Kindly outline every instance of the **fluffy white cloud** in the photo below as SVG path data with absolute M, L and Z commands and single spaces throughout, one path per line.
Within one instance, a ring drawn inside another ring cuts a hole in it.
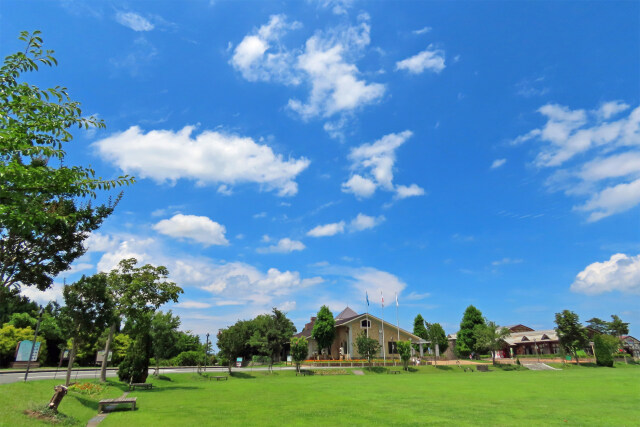
M 606 292 L 619 291 L 623 293 L 640 294 L 640 255 L 633 256 L 629 256 L 619 253 L 612 256 L 609 260 L 602 262 L 596 262 L 591 264 L 578 274 L 570 289 L 574 292 L 595 295 Z
M 396 70 L 405 70 L 413 74 L 420 74 L 427 70 L 437 73 L 440 73 L 445 67 L 445 62 L 444 51 L 430 47 L 413 56 L 397 62 L 396 65 Z
M 116 21 L 122 25 L 127 27 L 135 31 L 139 32 L 146 31 L 150 31 L 154 29 L 154 25 L 145 18 L 138 14 L 133 12 L 126 12 L 118 11 L 116 14 Z
M 286 84 L 296 85 L 300 83 L 300 78 L 294 64 L 295 59 L 292 53 L 280 46 L 279 40 L 287 31 L 301 28 L 300 22 L 287 22 L 286 15 L 272 15 L 268 23 L 255 30 L 253 34 L 245 36 L 243 40 L 236 46 L 233 57 L 230 62 L 234 68 L 241 72 L 244 78 L 250 81 L 276 81 Z M 266 52 L 271 49 L 276 51 Z
M 20 290 L 20 294 L 41 305 L 47 305 L 50 301 L 55 301 L 61 304 L 63 303 L 63 284 L 54 282 L 52 286 L 45 291 L 41 291 L 36 288 L 32 286 L 23 286 Z
M 333 137 L 341 137 L 346 114 L 364 106 L 378 101 L 386 93 L 384 84 L 366 82 L 361 76 L 355 61 L 370 42 L 370 28 L 367 14 L 360 14 L 358 25 L 337 27 L 324 32 L 318 32 L 308 39 L 301 49 L 288 49 L 279 42 L 281 38 L 287 31 L 301 27 L 299 22 L 288 23 L 284 15 L 271 15 L 269 22 L 246 36 L 236 47 L 230 62 L 248 81 L 272 81 L 290 85 L 304 84 L 311 89 L 306 100 L 290 99 L 287 106 L 306 120 L 315 117 L 330 117 L 338 114 L 339 119 L 325 124 L 326 131 Z M 335 2 L 335 10 L 343 10 L 344 2 Z
M 363 177 L 357 174 L 353 174 L 347 181 L 342 184 L 342 191 L 347 193 L 351 193 L 355 195 L 359 198 L 367 198 L 373 195 L 376 191 L 377 185 L 373 180 Z
M 396 192 L 395 199 L 402 199 L 406 198 L 411 197 L 421 196 L 425 194 L 425 190 L 414 183 L 409 186 L 400 185 L 396 186 Z
M 364 268 L 353 269 L 352 274 L 355 280 L 353 284 L 354 288 L 358 290 L 362 296 L 367 292 L 370 300 L 380 300 L 381 296 L 385 296 L 387 305 L 391 305 L 396 293 L 400 295 L 407 285 L 393 274 L 370 267 L 362 267 Z
M 376 101 L 382 97 L 385 91 L 384 85 L 377 83 L 368 83 L 358 77 L 359 72 L 355 64 L 346 61 L 346 57 L 354 54 L 370 42 L 369 36 L 370 28 L 367 22 L 363 22 L 357 27 L 352 27 L 338 34 L 317 34 L 307 40 L 304 53 L 297 58 L 297 67 L 304 72 L 312 87 L 308 100 L 304 103 L 298 100 L 289 100 L 289 107 L 306 119 L 319 115 L 329 117 L 337 113 L 352 111 L 362 106 Z
M 177 238 L 183 238 L 193 240 L 206 246 L 215 245 L 228 245 L 229 243 L 225 236 L 226 228 L 222 225 L 204 216 L 176 214 L 172 218 L 163 220 L 154 225 L 152 228 L 162 234 Z
M 119 242 L 113 236 L 107 235 L 102 234 L 98 232 L 92 232 L 89 236 L 83 243 L 84 247 L 86 248 L 88 253 L 95 252 L 105 252 L 110 251 L 114 249 L 118 246 Z
M 502 166 L 506 163 L 507 159 L 501 158 L 503 159 L 497 159 L 492 162 L 491 169 L 496 169 Z
M 417 30 L 413 30 L 412 33 L 416 35 L 419 35 L 427 33 L 431 31 L 432 29 L 432 27 L 426 26 L 422 28 Z
M 373 228 L 385 221 L 385 217 L 383 216 L 374 217 L 359 213 L 350 223 L 349 227 L 351 232 L 361 231 Z
M 408 186 L 393 186 L 393 169 L 396 159 L 395 150 L 413 135 L 411 131 L 407 130 L 400 133 L 392 133 L 384 136 L 379 140 L 369 144 L 364 144 L 351 150 L 349 157 L 352 163 L 351 167 L 354 172 L 347 182 L 342 184 L 342 191 L 352 193 L 361 198 L 371 197 L 377 188 L 396 192 L 396 198 L 402 198 L 424 194 L 424 190 L 415 184 Z
M 279 240 L 277 244 L 262 248 L 258 248 L 257 251 L 259 253 L 290 253 L 296 251 L 302 251 L 307 247 L 300 241 L 292 240 L 288 238 L 284 238 Z
M 110 271 L 122 258 L 136 257 L 140 264 L 164 265 L 170 270 L 170 279 L 183 287 L 195 287 L 214 294 L 217 298 L 216 305 L 250 304 L 269 307 L 274 301 L 323 282 L 321 277 L 302 278 L 298 271 L 281 271 L 272 267 L 265 272 L 249 264 L 241 262 L 223 262 L 204 257 L 197 257 L 182 255 L 165 247 L 155 239 L 129 235 L 113 236 L 119 243 L 116 249 L 103 254 L 98 264 L 98 271 Z
M 610 101 L 593 110 L 573 110 L 565 106 L 554 104 L 547 104 L 537 110 L 547 118 L 546 124 L 514 139 L 513 143 L 517 144 L 530 140 L 536 140 L 541 144 L 541 148 L 534 161 L 535 165 L 541 168 L 556 168 L 547 183 L 552 189 L 564 191 L 568 195 L 588 198 L 584 203 L 574 206 L 574 210 L 586 213 L 588 221 L 596 221 L 614 214 L 626 211 L 640 204 L 640 106 L 620 117 L 621 113 L 629 110 L 630 106 L 620 101 Z
M 98 141 L 94 145 L 102 157 L 118 166 L 127 173 L 131 173 L 140 178 L 150 178 L 158 182 L 174 182 L 181 178 L 196 180 L 198 185 L 215 184 L 231 185 L 246 182 L 257 183 L 269 190 L 277 190 L 279 195 L 284 196 L 296 195 L 297 190 L 296 176 L 309 166 L 309 162 L 306 158 L 292 159 L 284 159 L 282 155 L 276 155 L 269 146 L 258 144 L 251 138 L 225 134 L 206 130 L 193 138 L 194 126 L 186 126 L 176 133 L 170 130 L 157 130 L 144 133 L 136 125 L 127 130 Z
M 345 228 L 345 221 L 340 221 L 340 222 L 323 225 L 319 225 L 314 228 L 307 233 L 308 236 L 315 237 L 321 237 L 332 236 L 339 233 L 343 233 Z

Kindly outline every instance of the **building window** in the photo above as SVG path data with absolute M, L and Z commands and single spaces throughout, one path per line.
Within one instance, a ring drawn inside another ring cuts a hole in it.
M 368 320 L 362 320 L 361 323 L 361 328 L 370 328 L 371 326 L 371 322 Z
M 396 342 L 391 341 L 389 342 L 388 343 L 388 354 L 398 354 Z

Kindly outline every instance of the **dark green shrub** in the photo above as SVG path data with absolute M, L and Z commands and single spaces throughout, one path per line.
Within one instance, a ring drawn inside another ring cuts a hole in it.
M 186 351 L 182 352 L 172 359 L 173 365 L 176 366 L 195 366 L 204 364 L 205 356 L 204 351 L 195 351 Z
M 597 365 L 601 366 L 612 367 L 613 363 L 612 351 L 614 350 L 609 343 L 606 342 L 600 334 L 594 335 L 594 346 L 596 361 Z

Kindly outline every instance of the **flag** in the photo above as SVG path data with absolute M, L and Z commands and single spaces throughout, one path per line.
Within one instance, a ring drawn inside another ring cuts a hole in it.
M 398 307 L 398 297 L 396 292 L 395 296 L 396 300 L 396 307 Z
M 384 307 L 384 299 L 382 291 L 381 293 L 381 299 L 382 307 Z
M 368 293 L 369 292 L 365 291 L 366 301 L 367 306 L 369 306 L 369 302 Z

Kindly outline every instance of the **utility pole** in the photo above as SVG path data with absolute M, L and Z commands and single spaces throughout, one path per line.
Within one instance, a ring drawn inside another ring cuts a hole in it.
M 44 309 L 43 307 L 40 307 L 37 324 L 31 349 L 29 357 L 27 364 L 24 381 L 26 382 L 28 377 L 31 362 L 35 348 L 40 325 Z
M 204 370 L 206 371 L 208 359 L 208 352 L 209 338 L 210 334 L 208 333 L 207 332 L 206 337 L 205 353 L 205 357 Z

